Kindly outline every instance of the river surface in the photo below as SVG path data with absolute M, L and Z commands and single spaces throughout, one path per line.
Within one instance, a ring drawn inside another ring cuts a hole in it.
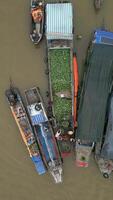
M 16 86 L 18 86 L 22 92 L 27 88 L 34 86 L 39 86 L 44 98 L 45 96 L 44 92 L 47 90 L 47 79 L 45 72 L 46 67 L 44 62 L 46 46 L 44 39 L 37 48 L 33 46 L 29 38 L 29 19 L 28 15 L 30 2 L 26 0 L 9 0 L 5 1 L 1 0 L 0 3 L 0 200 L 74 200 L 113 200 L 113 180 L 112 175 L 109 180 L 105 180 L 100 173 L 92 156 L 90 163 L 89 168 L 85 169 L 77 168 L 75 165 L 74 156 L 64 159 L 64 180 L 63 184 L 55 185 L 51 176 L 47 173 L 40 177 L 36 172 L 30 159 L 26 148 L 22 140 L 15 122 L 12 116 L 4 95 L 4 91 L 9 85 L 9 79 L 11 78 Z M 74 10 L 74 15 L 75 38 L 74 43 L 77 50 L 79 68 L 80 82 L 82 79 L 84 70 L 83 66 L 86 51 L 91 34 L 95 29 L 103 25 L 103 21 L 106 28 L 113 31 L 113 0 L 104 1 L 104 5 L 99 13 L 95 13 L 93 6 L 93 0 L 73 0 Z M 78 35 L 82 35 L 82 40 L 76 40 L 76 35 Z

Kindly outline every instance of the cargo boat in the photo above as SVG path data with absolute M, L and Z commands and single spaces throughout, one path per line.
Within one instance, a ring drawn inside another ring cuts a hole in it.
M 45 33 L 46 31 L 47 51 L 47 66 L 49 83 L 48 108 L 48 112 L 54 119 L 54 129 L 56 133 L 55 135 L 58 141 L 59 146 L 63 157 L 67 155 L 70 155 L 71 151 L 70 141 L 70 137 L 73 137 L 74 133 L 74 109 L 73 104 L 74 100 L 73 73 L 73 10 L 71 2 L 62 2 L 60 3 L 47 3 L 45 11 L 46 15 L 46 28 Z
M 97 147 L 102 143 L 104 137 L 104 133 L 106 117 L 106 111 L 108 98 L 110 93 L 113 81 L 112 77 L 113 71 L 113 33 L 109 32 L 109 31 L 97 29 L 94 33 L 93 37 L 88 49 L 88 52 L 85 64 L 86 71 L 84 75 L 84 78 L 82 87 L 80 95 L 80 99 L 78 113 L 78 121 L 77 119 L 78 125 L 76 135 L 76 141 L 79 141 L 80 147 L 76 146 L 76 154 L 78 153 L 80 148 L 81 148 L 81 145 L 84 145 L 84 152 L 86 151 L 85 150 L 89 149 L 89 156 L 94 146 Z M 97 148 L 95 148 L 95 153 L 97 156 Z M 87 160 L 88 159 L 83 156 L 84 160 L 86 159 Z M 83 152 L 83 147 L 82 150 Z M 82 159 L 82 154 L 81 157 Z
M 24 106 L 20 93 L 18 89 L 19 88 L 12 87 L 12 86 L 7 90 L 6 90 L 5 94 L 7 99 L 12 113 L 18 127 L 21 134 L 23 140 L 28 150 L 30 157 L 34 164 L 36 168 L 36 170 L 40 175 L 45 173 L 46 171 L 46 169 L 44 165 L 40 154 L 38 145 L 34 136 L 34 134 L 30 123 L 25 109 Z
M 55 181 L 55 183 L 61 183 L 62 181 L 62 164 L 61 159 L 58 148 L 53 131 L 50 123 L 46 114 L 45 108 L 44 107 L 42 98 L 40 94 L 39 88 L 35 87 L 25 91 L 25 97 L 27 105 L 27 108 L 35 134 L 38 143 L 42 154 L 45 165 L 50 173 L 53 177 Z
M 39 0 L 31 0 L 30 15 L 31 20 L 30 29 L 30 36 L 31 40 L 34 44 L 38 44 L 42 38 L 43 37 L 44 27 L 44 2 Z
M 99 147 L 98 149 L 99 145 L 96 146 L 95 158 L 101 173 L 103 174 L 104 178 L 109 178 L 110 175 L 113 170 L 113 91 L 112 91 L 109 98 L 108 99 L 108 104 L 107 109 L 108 107 L 106 114 L 106 126 L 104 134 L 104 137 L 102 142 L 100 146 L 100 150 Z

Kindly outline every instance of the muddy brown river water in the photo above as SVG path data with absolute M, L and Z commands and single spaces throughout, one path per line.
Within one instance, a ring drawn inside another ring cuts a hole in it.
M 85 169 L 75 167 L 74 156 L 64 159 L 64 180 L 63 184 L 55 185 L 51 176 L 47 173 L 40 177 L 36 172 L 30 159 L 26 148 L 22 140 L 15 122 L 12 116 L 5 98 L 4 93 L 5 89 L 9 86 L 9 78 L 11 77 L 15 85 L 19 87 L 22 92 L 27 88 L 37 85 L 41 90 L 44 97 L 44 93 L 47 89 L 47 78 L 44 72 L 46 67 L 44 61 L 46 45 L 44 39 L 37 48 L 34 47 L 29 38 L 29 19 L 28 15 L 30 2 L 26 0 L 9 0 L 5 1 L 1 0 L 0 3 L 0 200 L 74 200 L 113 200 L 113 180 L 112 175 L 109 180 L 105 180 L 100 173 L 92 156 L 90 163 L 89 168 Z M 74 14 L 75 38 L 74 42 L 76 47 L 78 56 L 80 80 L 82 79 L 84 69 L 83 67 L 83 63 L 85 59 L 85 54 L 92 31 L 96 28 L 102 26 L 104 20 L 105 27 L 112 31 L 113 31 L 113 0 L 104 0 L 104 5 L 98 14 L 94 12 L 93 4 L 93 0 L 73 0 L 74 10 Z M 82 40 L 76 40 L 76 35 L 82 35 Z

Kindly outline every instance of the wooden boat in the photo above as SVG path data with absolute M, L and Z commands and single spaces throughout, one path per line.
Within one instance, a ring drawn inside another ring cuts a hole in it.
M 74 104 L 73 102 L 74 107 L 73 111 L 74 109 L 74 121 L 73 119 L 74 123 L 74 126 L 76 129 L 77 125 L 77 102 L 78 88 L 79 83 L 78 76 L 78 67 L 76 55 L 74 52 L 73 57 L 73 73 L 74 87 L 74 102 L 73 100 Z
M 112 84 L 112 73 L 113 67 L 112 63 L 113 55 L 113 33 L 108 31 L 104 30 L 97 29 L 94 34 L 92 41 L 89 46 L 87 58 L 85 64 L 86 69 L 87 69 L 84 75 L 83 83 L 81 91 L 77 121 L 78 124 L 76 134 L 76 141 L 79 140 L 80 142 L 79 148 L 82 144 L 83 146 L 83 150 L 87 149 L 87 147 L 90 143 L 91 149 L 93 146 L 93 142 L 97 147 L 97 143 L 98 143 L 102 144 L 105 137 L 104 130 L 105 130 L 106 112 L 108 98 L 111 90 Z M 110 130 L 112 130 L 112 128 L 113 120 L 110 126 Z M 91 152 L 90 150 L 88 157 L 89 157 Z M 80 157 L 84 159 L 84 155 Z M 108 150 L 109 148 L 107 143 L 107 145 L 106 144 Z M 98 155 L 97 152 L 96 155 Z
M 113 170 L 113 161 L 111 160 L 106 160 L 100 157 L 99 158 L 96 154 L 95 158 L 96 162 L 98 165 L 100 171 L 103 175 L 104 178 L 109 178 L 110 175 Z
M 101 7 L 103 3 L 103 0 L 94 0 L 94 4 L 95 10 L 98 10 L 96 11 L 100 10 Z
M 71 155 L 72 151 L 70 150 L 72 149 L 71 145 L 70 138 L 74 137 L 73 117 L 73 96 L 75 96 L 71 93 L 75 90 L 73 90 L 72 81 L 72 71 L 73 66 L 71 66 L 73 62 L 72 59 L 73 55 L 72 48 L 64 46 L 65 47 L 60 46 L 63 42 L 59 40 L 55 45 L 55 49 L 54 47 L 50 48 L 48 48 L 48 59 L 49 79 L 49 90 L 50 94 L 48 104 L 48 109 L 54 120 L 54 129 L 56 133 L 55 136 L 58 142 L 60 148 L 61 154 L 63 158 L 67 156 Z
M 23 140 L 28 150 L 30 156 L 35 166 L 38 173 L 41 174 L 45 173 L 46 171 L 45 167 L 42 160 L 39 150 L 38 145 L 34 136 L 33 131 L 30 124 L 26 111 L 23 104 L 21 96 L 18 89 L 13 87 L 11 87 L 7 90 L 6 90 L 5 94 L 9 103 L 11 111 L 18 127 L 21 134 Z
M 44 3 L 43 1 L 35 0 L 31 0 L 30 17 L 31 15 L 31 24 L 30 37 L 32 41 L 34 44 L 38 44 L 42 38 L 43 34 L 44 22 Z
M 25 91 L 25 95 L 27 106 L 27 108 L 35 134 L 36 137 L 43 157 L 43 159 L 47 168 L 52 175 L 56 183 L 58 183 L 62 182 L 62 164 L 61 159 L 58 148 L 53 131 L 50 123 L 46 114 L 45 109 L 43 105 L 43 101 L 38 88 L 35 87 Z
M 106 127 L 102 143 L 101 143 L 97 145 L 96 144 L 95 159 L 97 163 L 101 173 L 103 174 L 104 178 L 109 178 L 110 175 L 113 170 L 113 91 L 112 91 L 108 99 L 107 107 L 106 118 Z

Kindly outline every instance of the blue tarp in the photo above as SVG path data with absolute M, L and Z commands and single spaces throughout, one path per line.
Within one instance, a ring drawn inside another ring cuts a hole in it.
M 42 147 L 43 153 L 45 156 L 47 162 L 51 161 L 50 160 L 50 158 L 49 151 L 51 151 L 52 158 L 55 159 L 56 158 L 55 153 L 54 145 L 53 144 L 52 137 L 48 136 L 47 137 L 48 147 L 47 147 L 46 143 L 42 134 L 41 128 L 38 126 L 36 126 L 35 129 L 37 133 L 37 136 L 40 141 Z M 49 149 L 47 148 L 49 147 Z
M 93 43 L 100 44 L 102 44 L 113 45 L 113 32 L 110 32 L 102 30 L 96 30 L 96 31 L 94 35 L 94 39 Z
M 47 149 L 50 154 L 53 160 L 54 159 L 56 158 L 55 152 L 55 149 L 53 141 L 52 134 L 49 129 L 47 133 L 45 132 L 43 131 L 45 130 L 41 130 L 44 132 L 41 134 L 45 134 L 45 137 L 47 141 L 48 146 L 47 144 Z
M 31 158 L 34 164 L 35 164 L 36 170 L 37 171 L 39 175 L 44 174 L 46 171 L 45 167 L 42 160 L 40 155 L 38 156 L 32 156 L 32 158 Z
M 37 133 L 37 136 L 40 141 L 42 148 L 43 152 L 42 152 L 45 156 L 47 162 L 51 161 L 50 160 L 49 154 L 47 148 L 43 137 L 39 126 L 35 126 L 35 129 Z
M 32 124 L 33 125 L 37 125 L 46 121 L 46 117 L 44 116 L 43 112 L 40 113 L 33 116 L 31 116 Z

